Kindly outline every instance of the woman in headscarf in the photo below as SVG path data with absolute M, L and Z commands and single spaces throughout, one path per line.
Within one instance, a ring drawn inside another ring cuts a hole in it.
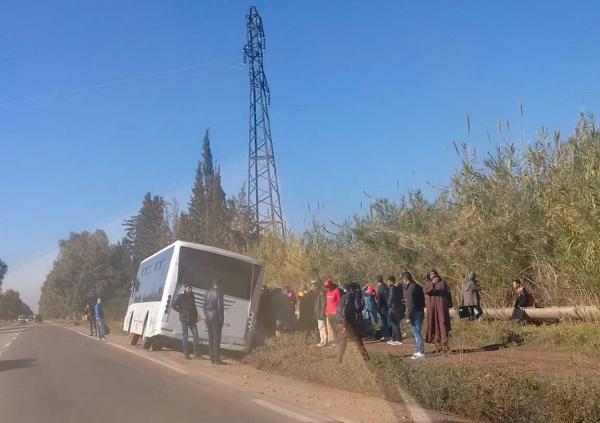
M 426 315 L 427 326 L 425 342 L 436 344 L 436 352 L 443 351 L 448 352 L 448 339 L 451 328 L 449 310 L 452 306 L 451 292 L 447 284 L 440 276 L 437 270 L 433 269 L 428 272 L 427 277 L 428 280 L 425 285 L 423 290 L 425 295 Z
M 480 317 L 481 313 L 480 302 L 480 287 L 478 281 L 477 281 L 475 272 L 470 272 L 466 280 L 464 281 L 463 286 L 462 300 L 463 306 L 467 307 L 469 314 L 469 320 L 471 321 L 476 319 Z

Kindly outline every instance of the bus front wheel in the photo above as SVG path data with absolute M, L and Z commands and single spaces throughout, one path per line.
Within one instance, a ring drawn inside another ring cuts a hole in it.
M 137 345 L 139 341 L 140 335 L 130 332 L 129 334 L 129 338 L 128 338 L 130 346 L 131 345 Z

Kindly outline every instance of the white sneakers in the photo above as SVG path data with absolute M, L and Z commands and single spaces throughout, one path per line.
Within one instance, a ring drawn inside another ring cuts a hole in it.
M 389 345 L 396 346 L 402 345 L 404 344 L 400 341 L 396 341 L 391 340 L 387 341 L 388 346 Z
M 323 347 L 326 346 L 326 342 L 321 342 L 315 346 L 319 347 Z
M 417 359 L 421 359 L 425 358 L 425 354 L 421 352 L 416 352 L 412 355 L 411 359 L 415 360 Z

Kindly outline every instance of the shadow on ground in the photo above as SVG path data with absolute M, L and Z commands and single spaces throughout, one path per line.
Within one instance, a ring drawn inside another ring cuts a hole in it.
M 0 372 L 17 369 L 29 367 L 37 366 L 35 363 L 37 359 L 33 358 L 29 359 L 25 359 L 5 360 L 0 360 Z

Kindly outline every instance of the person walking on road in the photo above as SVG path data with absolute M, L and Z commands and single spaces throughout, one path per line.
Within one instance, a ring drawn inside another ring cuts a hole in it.
M 95 315 L 94 307 L 87 303 L 84 309 L 84 314 L 89 325 L 90 332 L 89 336 L 97 336 L 96 320 Z
M 415 352 L 411 358 L 414 359 L 420 359 L 425 357 L 425 352 L 422 334 L 422 325 L 424 318 L 425 299 L 422 287 L 414 281 L 412 275 L 408 272 L 404 272 L 401 277 L 405 287 L 404 297 L 405 299 L 406 314 L 407 322 L 410 323 L 415 342 Z
M 402 345 L 402 336 L 400 326 L 401 321 L 404 319 L 405 314 L 404 309 L 405 309 L 404 302 L 404 291 L 402 287 L 396 283 L 396 279 L 394 275 L 390 275 L 388 278 L 390 292 L 388 304 L 389 310 L 389 318 L 392 329 L 391 338 L 387 343 L 390 345 L 397 346 Z
M 224 364 L 220 357 L 220 347 L 222 330 L 224 322 L 224 305 L 223 294 L 219 287 L 219 282 L 217 278 L 213 282 L 213 287 L 207 292 L 204 305 L 204 312 L 209 338 L 209 356 L 212 364 Z
M 480 305 L 480 289 L 479 282 L 477 281 L 475 272 L 470 272 L 467 278 L 463 284 L 463 306 L 467 307 L 469 314 L 469 322 L 477 319 L 481 316 L 482 312 Z
M 427 320 L 426 343 L 436 343 L 436 352 L 448 352 L 448 343 L 449 333 L 451 329 L 449 310 L 452 306 L 452 299 L 450 290 L 446 282 L 440 276 L 436 270 L 432 269 L 428 274 L 428 281 L 423 289 L 425 296 L 425 300 L 427 312 Z
M 100 340 L 106 340 L 105 334 L 104 331 L 104 315 L 102 303 L 101 298 L 97 298 L 97 302 L 95 305 L 95 318 L 97 326 L 97 335 Z
M 326 296 L 324 291 L 318 282 L 312 280 L 311 284 L 311 288 L 316 292 L 316 298 L 314 306 L 314 313 L 319 333 L 320 341 L 317 345 L 319 347 L 323 347 L 327 345 L 328 339 L 327 323 L 327 319 L 325 311 L 326 307 Z
M 182 330 L 182 347 L 185 359 L 191 359 L 188 350 L 188 329 L 191 330 L 193 337 L 193 351 L 195 358 L 199 357 L 199 339 L 197 327 L 198 315 L 195 301 L 195 297 L 190 284 L 186 284 L 184 288 L 184 292 L 179 294 L 172 303 L 172 308 L 179 313 L 179 318 Z

